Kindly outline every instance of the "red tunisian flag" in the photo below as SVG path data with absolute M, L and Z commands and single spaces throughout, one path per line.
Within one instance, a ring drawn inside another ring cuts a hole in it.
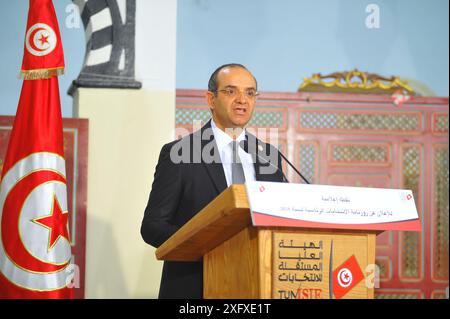
M 73 290 L 71 282 L 71 248 L 68 223 L 67 193 L 63 144 L 63 137 L 58 80 L 56 75 L 64 69 L 63 53 L 57 20 L 51 0 L 30 0 L 22 73 L 25 78 L 4 164 L 0 186 L 0 298 L 73 298 Z
M 356 257 L 353 255 L 342 264 L 333 271 L 332 277 L 333 292 L 336 298 L 341 298 L 356 286 L 360 281 L 364 279 L 364 275 L 357 261 Z

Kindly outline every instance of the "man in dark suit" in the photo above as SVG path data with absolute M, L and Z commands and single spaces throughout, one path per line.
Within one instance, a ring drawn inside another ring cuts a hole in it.
M 141 226 L 141 234 L 146 243 L 158 247 L 231 184 L 255 180 L 281 182 L 284 178 L 281 168 L 281 159 L 277 149 L 270 145 L 262 142 L 246 131 L 245 127 L 252 117 L 257 95 L 257 82 L 251 73 L 241 64 L 229 64 L 219 67 L 211 76 L 208 86 L 207 99 L 213 118 L 198 131 L 180 140 L 164 145 L 160 154 L 148 203 Z M 159 298 L 203 298 L 203 262 L 177 262 L 165 261 L 163 268 Z

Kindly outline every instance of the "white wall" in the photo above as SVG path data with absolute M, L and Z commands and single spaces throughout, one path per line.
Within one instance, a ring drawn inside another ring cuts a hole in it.
M 175 90 L 176 58 L 176 38 L 177 0 L 137 0 L 136 25 L 136 76 L 143 84 L 144 89 L 152 90 L 171 91 Z
M 155 249 L 145 244 L 140 235 L 140 226 L 151 188 L 154 171 L 162 144 L 172 141 L 174 134 L 175 112 L 175 55 L 176 33 L 176 0 L 155 1 L 137 0 L 136 37 L 136 78 L 144 84 L 141 90 L 88 89 L 84 88 L 77 90 L 74 106 L 75 116 L 89 119 L 88 182 L 86 253 L 86 298 L 156 298 L 158 294 L 162 263 L 156 260 L 154 253 Z

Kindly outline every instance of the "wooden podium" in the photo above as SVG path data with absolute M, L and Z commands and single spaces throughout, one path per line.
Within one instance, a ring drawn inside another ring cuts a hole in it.
M 374 298 L 374 289 L 370 288 L 370 279 L 374 277 L 375 251 L 375 242 L 377 231 L 345 230 L 287 227 L 253 227 L 246 192 L 245 185 L 231 185 L 156 250 L 156 259 L 175 261 L 197 261 L 203 258 L 204 266 L 204 298 L 301 299 L 334 299 L 338 294 L 333 285 L 333 278 L 339 272 L 340 287 L 339 294 L 349 284 L 350 276 L 353 282 L 342 298 Z M 344 268 L 356 258 L 357 264 L 350 275 Z

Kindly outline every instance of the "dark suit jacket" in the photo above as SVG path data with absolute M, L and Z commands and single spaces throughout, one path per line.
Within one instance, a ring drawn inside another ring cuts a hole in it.
M 154 177 L 152 188 L 141 226 L 141 234 L 145 242 L 157 248 L 227 187 L 226 180 L 220 158 L 209 121 L 204 127 L 180 140 L 164 145 L 161 151 Z M 203 262 L 177 262 L 165 261 L 163 269 L 159 294 L 159 298 L 203 298 Z M 253 156 L 255 165 L 256 180 L 279 182 L 283 181 L 283 176 L 281 172 L 276 170 L 271 174 L 267 174 L 267 162 L 259 160 L 257 156 Z M 277 165 L 281 169 L 281 159 L 276 149 L 272 146 L 258 140 L 248 133 L 247 137 L 260 145 L 261 154 L 271 154 L 270 158 L 278 160 Z M 265 165 L 266 170 L 262 169 Z

